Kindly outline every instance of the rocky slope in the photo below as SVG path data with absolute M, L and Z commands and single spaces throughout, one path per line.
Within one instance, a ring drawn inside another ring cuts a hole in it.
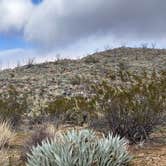
M 40 98 L 46 99 L 50 100 L 59 95 L 69 95 L 81 93 L 84 93 L 88 87 L 88 82 L 91 81 L 95 82 L 105 78 L 106 77 L 111 74 L 116 80 L 116 72 L 119 68 L 127 70 L 134 72 L 140 72 L 144 70 L 151 71 L 155 68 L 157 70 L 166 70 L 166 49 L 158 49 L 136 48 L 118 48 L 116 49 L 109 50 L 102 52 L 96 53 L 79 60 L 61 60 L 54 62 L 49 62 L 41 64 L 29 64 L 25 66 L 6 70 L 0 71 L 0 92 L 4 92 L 9 85 L 14 85 L 20 93 L 25 92 L 31 93 L 34 96 L 40 96 Z

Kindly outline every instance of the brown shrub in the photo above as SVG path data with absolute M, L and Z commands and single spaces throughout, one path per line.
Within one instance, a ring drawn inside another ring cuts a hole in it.
M 47 139 L 50 140 L 54 138 L 55 131 L 53 130 L 48 129 L 45 125 L 44 127 L 40 127 L 35 130 L 37 131 L 34 131 L 30 138 L 26 140 L 22 149 L 21 158 L 22 161 L 27 161 L 27 154 L 30 154 L 31 152 L 32 147 L 36 147 L 37 145 L 41 145 L 42 141 Z

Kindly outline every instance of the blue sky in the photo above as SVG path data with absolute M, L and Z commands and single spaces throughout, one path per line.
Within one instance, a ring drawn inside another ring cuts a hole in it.
M 42 2 L 42 0 L 32 0 L 32 1 L 34 4 L 38 4 Z
M 18 48 L 22 47 L 20 48 L 29 48 L 33 47 L 32 44 L 28 43 L 30 42 L 25 41 L 23 37 L 18 33 L 19 34 L 0 34 L 0 50 L 4 50 L 9 49 Z M 43 1 L 41 0 L 32 0 L 32 2 L 36 5 L 40 4 Z
M 32 47 L 32 45 L 24 40 L 21 36 L 15 36 L 17 35 L 12 36 L 8 36 L 0 35 L 0 50 L 4 50 L 8 49 L 19 48 L 19 47 L 24 48 L 28 48 Z
M 0 63 L 9 64 L 9 59 L 12 68 L 19 61 L 23 61 L 27 58 L 35 58 L 36 62 L 55 59 L 57 54 L 61 54 L 61 58 L 79 58 L 97 50 L 102 50 L 108 46 L 111 48 L 118 47 L 124 45 L 133 47 L 137 47 L 144 43 L 149 43 L 150 48 L 152 43 L 156 43 L 156 47 L 165 48 L 166 38 L 166 24 L 165 20 L 166 16 L 166 1 L 160 0 L 105 0 L 72 0 L 72 4 L 70 0 L 0 0 Z

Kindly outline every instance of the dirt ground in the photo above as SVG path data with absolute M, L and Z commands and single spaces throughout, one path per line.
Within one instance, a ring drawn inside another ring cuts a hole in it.
M 131 150 L 131 154 L 134 156 L 133 163 L 134 166 L 166 166 L 166 128 L 164 127 L 162 128 L 160 128 L 160 130 L 155 131 L 151 136 L 150 140 L 145 143 L 141 145 L 136 145 L 130 148 Z
M 135 156 L 133 160 L 133 165 L 136 166 L 166 166 L 166 145 L 159 145 L 161 146 L 157 145 L 159 146 L 154 146 L 148 147 L 141 149 L 135 150 L 133 153 L 134 157 Z
M 132 166 L 166 166 L 166 128 L 165 127 L 164 129 L 157 131 L 151 135 L 151 137 L 149 141 L 135 145 L 131 145 L 129 146 L 129 150 L 133 158 L 131 165 Z M 30 132 L 29 134 L 21 132 L 19 133 L 18 133 L 13 141 L 11 146 L 9 150 L 9 153 L 11 166 L 24 166 L 20 159 L 21 151 L 22 146 L 23 146 L 25 141 L 31 134 Z M 57 132 L 65 131 L 64 130 L 73 128 L 73 127 L 67 126 L 63 127 Z M 83 127 L 74 127 L 75 128 L 79 129 Z

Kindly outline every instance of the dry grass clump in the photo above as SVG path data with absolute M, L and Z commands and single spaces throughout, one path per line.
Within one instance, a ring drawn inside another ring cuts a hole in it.
M 9 157 L 7 152 L 8 151 L 4 149 L 0 149 L 0 166 L 9 166 L 10 164 L 9 165 L 10 161 L 9 163 Z
M 41 145 L 43 140 L 50 140 L 54 138 L 55 133 L 55 129 L 51 126 L 47 127 L 49 126 L 43 126 L 38 128 L 32 133 L 32 134 L 30 138 L 25 141 L 23 146 L 22 151 L 21 159 L 22 161 L 26 161 L 27 159 L 27 153 L 30 153 L 32 147 L 37 147 L 35 146 Z
M 9 146 L 15 135 L 16 134 L 12 131 L 10 123 L 6 121 L 7 122 L 3 121 L 0 121 L 0 166 L 9 166 L 10 164 L 9 157 L 7 149 L 4 149 L 8 146 Z
M 0 149 L 1 149 L 9 145 L 12 139 L 13 139 L 15 135 L 16 134 L 12 131 L 11 126 L 9 122 L 2 121 L 1 123 L 0 121 Z

